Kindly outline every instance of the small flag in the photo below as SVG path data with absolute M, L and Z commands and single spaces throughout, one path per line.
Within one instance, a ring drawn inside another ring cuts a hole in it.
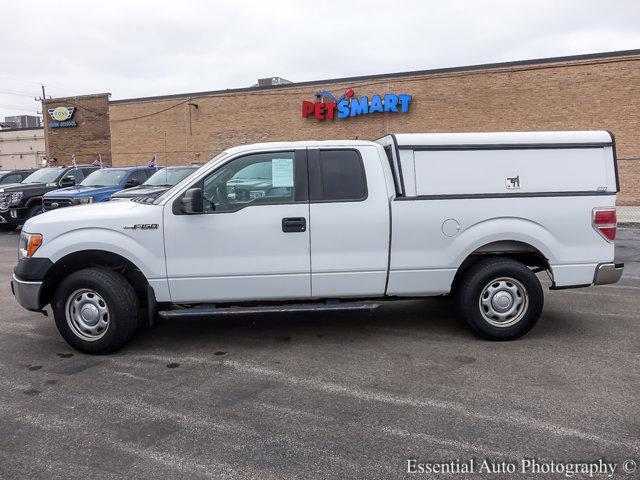
M 76 161 L 75 154 L 72 154 L 71 157 L 72 166 L 77 169 L 77 165 Z
M 92 166 L 99 166 L 101 169 L 103 166 L 101 156 L 101 154 L 98 154 L 96 157 L 96 158 L 92 164 Z
M 157 167 L 157 157 L 155 153 L 154 153 L 148 164 L 148 167 L 152 167 L 153 168 Z

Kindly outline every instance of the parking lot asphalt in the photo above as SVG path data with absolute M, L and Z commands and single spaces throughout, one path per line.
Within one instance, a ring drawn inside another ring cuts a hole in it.
M 518 341 L 498 343 L 480 340 L 454 318 L 449 299 L 394 302 L 373 313 L 258 315 L 206 321 L 166 321 L 141 332 L 132 343 L 111 356 L 86 356 L 71 349 L 58 334 L 52 318 L 22 310 L 11 296 L 9 278 L 17 256 L 18 234 L 0 233 L 0 310 L 0 479 L 66 479 L 253 478 L 257 479 L 440 478 L 432 475 L 407 474 L 407 461 L 465 461 L 471 458 L 519 463 L 525 457 L 559 461 L 618 461 L 615 478 L 638 478 L 638 472 L 626 475 L 620 465 L 626 459 L 640 460 L 640 230 L 619 229 L 617 259 L 626 263 L 625 277 L 618 285 L 545 292 L 546 306 L 537 328 Z M 513 478 L 517 476 L 479 473 L 474 478 Z M 564 478 L 561 474 L 535 478 Z M 445 478 L 472 478 L 459 475 Z

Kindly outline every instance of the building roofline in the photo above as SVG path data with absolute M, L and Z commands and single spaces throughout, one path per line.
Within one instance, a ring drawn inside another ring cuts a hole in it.
M 614 51 L 567 56 L 551 57 L 534 59 L 472 65 L 400 72 L 316 80 L 279 85 L 272 85 L 257 87 L 247 87 L 218 90 L 154 96 L 114 100 L 110 100 L 109 104 L 120 104 L 144 101 L 153 101 L 206 96 L 263 91 L 268 90 L 277 90 L 323 84 L 339 83 L 409 77 L 422 75 L 426 76 L 453 73 L 460 73 L 517 67 L 535 66 L 563 62 L 576 62 L 635 56 L 640 56 L 640 49 Z
M 104 93 L 100 93 L 83 95 L 75 96 L 60 97 L 48 98 L 44 100 L 44 104 L 48 103 L 64 101 L 72 100 L 85 99 L 101 97 L 105 96 L 110 97 L 111 93 L 106 92 Z
M 38 127 L 32 127 L 18 128 L 14 128 L 0 129 L 0 132 L 7 132 L 11 131 L 12 132 L 16 132 L 34 130 L 42 130 L 45 128 L 42 126 Z

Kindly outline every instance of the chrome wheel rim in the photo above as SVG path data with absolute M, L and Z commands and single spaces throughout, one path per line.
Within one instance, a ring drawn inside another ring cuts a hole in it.
M 527 312 L 529 301 L 527 291 L 520 281 L 510 277 L 500 277 L 486 284 L 481 293 L 479 300 L 479 309 L 485 321 L 494 326 L 502 328 L 512 326 L 519 322 Z
M 81 289 L 75 291 L 68 297 L 65 308 L 66 321 L 73 333 L 80 338 L 87 341 L 94 341 L 98 340 L 104 336 L 109 328 L 110 320 L 109 310 L 105 300 L 96 291 L 89 289 Z

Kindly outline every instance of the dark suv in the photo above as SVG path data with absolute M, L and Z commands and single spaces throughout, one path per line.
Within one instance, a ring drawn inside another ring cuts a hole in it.
M 0 170 L 0 185 L 4 185 L 16 183 L 20 182 L 35 171 L 34 169 L 29 170 L 23 169 L 17 170 Z
M 72 186 L 81 181 L 88 175 L 100 167 L 85 165 L 78 165 L 77 167 L 67 166 L 42 168 L 32 173 L 19 183 L 0 185 L 0 227 L 9 228 L 14 228 L 24 223 L 25 220 L 42 212 L 42 197 L 46 192 L 57 189 Z

